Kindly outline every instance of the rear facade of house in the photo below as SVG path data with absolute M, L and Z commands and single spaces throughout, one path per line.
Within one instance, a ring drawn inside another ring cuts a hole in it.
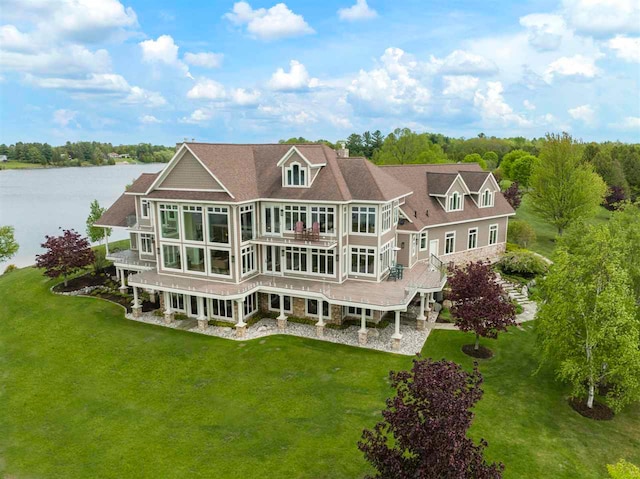
M 367 322 L 378 322 L 387 315 L 396 322 L 395 342 L 400 343 L 399 316 L 411 304 L 418 304 L 417 327 L 422 329 L 435 296 L 445 285 L 447 264 L 481 259 L 494 260 L 505 250 L 508 217 L 515 214 L 503 197 L 493 176 L 474 164 L 377 166 L 363 158 L 349 158 L 347 149 L 334 150 L 324 145 L 253 144 L 247 145 L 184 143 L 160 174 L 142 174 L 105 213 L 95 226 L 127 228 L 131 239 L 131 250 L 108 254 L 118 270 L 123 288 L 134 287 L 134 314 L 139 313 L 138 293 L 140 289 L 159 296 L 167 321 L 177 312 L 196 318 L 203 328 L 210 319 L 234 322 L 240 337 L 246 330 L 246 320 L 259 312 L 273 312 L 282 328 L 290 316 L 315 320 L 320 332 L 327 322 L 340 323 L 348 317 L 361 321 L 360 341 L 366 341 Z

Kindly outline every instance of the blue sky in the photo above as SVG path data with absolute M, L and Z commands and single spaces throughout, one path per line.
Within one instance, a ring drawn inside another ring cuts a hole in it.
M 59 145 L 68 140 L 93 140 L 120 143 L 148 142 L 171 145 L 185 138 L 219 142 L 271 142 L 295 136 L 339 140 L 351 133 L 380 129 L 384 134 L 397 126 L 470 138 L 483 131 L 486 135 L 539 137 L 550 131 L 567 131 L 584 140 L 616 140 L 640 142 L 640 3 L 636 0 L 577 0 L 510 2 L 332 0 L 316 1 L 204 1 L 174 2 L 158 0 L 0 0 L 0 142 L 41 141 Z

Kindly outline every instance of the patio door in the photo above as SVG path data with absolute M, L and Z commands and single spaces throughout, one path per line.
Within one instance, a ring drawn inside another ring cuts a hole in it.
M 437 258 L 439 255 L 439 241 L 440 240 L 436 239 L 434 240 L 430 240 L 429 243 L 429 255 L 434 254 Z
M 280 218 L 280 206 L 265 205 L 263 210 L 264 214 L 264 235 L 280 235 L 281 231 Z
M 264 252 L 264 270 L 266 274 L 275 274 L 282 275 L 281 260 L 281 246 L 276 246 L 266 245 Z

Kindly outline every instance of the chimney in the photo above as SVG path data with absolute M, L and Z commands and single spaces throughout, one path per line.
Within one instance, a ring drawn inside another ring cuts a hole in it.
M 346 147 L 346 145 L 344 141 L 340 141 L 339 144 L 339 149 L 337 150 L 337 154 L 338 158 L 349 158 L 349 151 Z

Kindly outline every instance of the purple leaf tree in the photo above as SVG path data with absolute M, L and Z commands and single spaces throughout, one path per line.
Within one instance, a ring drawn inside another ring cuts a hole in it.
M 522 193 L 520 189 L 519 190 L 519 185 L 517 181 L 514 181 L 502 194 L 507 201 L 512 207 L 515 210 L 520 206 L 522 198 Z
M 45 269 L 44 274 L 49 277 L 56 278 L 60 276 L 64 276 L 64 283 L 67 287 L 67 279 L 70 274 L 91 264 L 94 259 L 94 252 L 91 250 L 89 241 L 71 228 L 70 230 L 63 230 L 63 235 L 59 236 L 45 236 L 46 241 L 40 246 L 48 251 L 44 253 L 36 256 L 36 267 Z
M 474 350 L 479 351 L 479 337 L 497 338 L 499 331 L 506 331 L 507 327 L 515 324 L 515 309 L 504 290 L 496 281 L 496 274 L 491 268 L 490 264 L 480 261 L 470 263 L 465 266 L 452 269 L 448 282 L 450 290 L 447 296 L 452 301 L 451 314 L 460 330 L 465 331 L 474 331 L 476 335 Z
M 502 477 L 503 464 L 489 463 L 482 456 L 487 443 L 482 439 L 477 445 L 466 435 L 474 416 L 470 410 L 482 396 L 482 377 L 475 365 L 472 373 L 467 372 L 454 362 L 418 358 L 414 360 L 411 371 L 390 372 L 391 385 L 397 390 L 396 396 L 386 400 L 386 409 L 382 411 L 383 421 L 376 424 L 373 430 L 365 430 L 357 446 L 377 471 L 373 478 L 414 479 L 469 479 L 494 479 Z

